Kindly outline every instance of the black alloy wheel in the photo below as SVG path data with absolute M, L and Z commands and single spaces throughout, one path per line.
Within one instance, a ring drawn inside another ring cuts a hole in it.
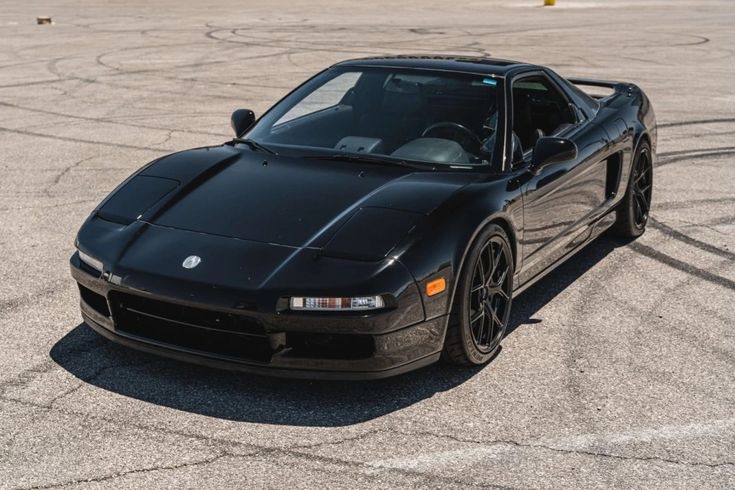
M 468 303 L 470 323 L 473 338 L 478 349 L 484 352 L 491 352 L 496 348 L 506 328 L 505 313 L 509 310 L 511 279 L 509 275 L 510 269 L 510 261 L 502 240 L 499 236 L 493 236 L 487 243 L 482 250 L 475 266 L 469 304 Z
M 490 225 L 480 235 L 476 241 L 476 245 L 468 255 L 460 277 L 449 323 L 443 355 L 445 359 L 457 364 L 470 365 L 477 365 L 486 363 L 494 356 L 507 329 L 511 311 L 514 265 L 511 247 L 505 231 L 499 225 Z
M 617 218 L 615 229 L 618 235 L 624 239 L 636 238 L 644 233 L 650 214 L 653 185 L 653 162 L 651 150 L 649 144 L 643 140 L 636 151 L 626 192 L 617 209 Z
M 634 217 L 636 227 L 640 228 L 644 228 L 648 220 L 650 208 L 652 191 L 652 168 L 650 154 L 647 150 L 640 153 L 636 162 L 633 172 L 633 185 L 632 189 L 633 193 Z

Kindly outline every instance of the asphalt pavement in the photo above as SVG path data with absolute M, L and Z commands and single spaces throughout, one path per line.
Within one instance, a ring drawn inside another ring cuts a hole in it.
M 189 2 L 179 0 L 86 2 L 68 0 L 23 2 L 1 0 L 0 11 L 0 488 L 383 488 L 407 487 L 598 488 L 735 488 L 735 12 L 729 0 L 557 1 L 557 7 L 538 7 L 543 1 L 371 1 L 301 0 Z M 260 113 L 308 76 L 343 58 L 396 53 L 447 53 L 497 56 L 548 65 L 563 75 L 631 81 L 650 95 L 660 123 L 652 218 L 646 235 L 627 245 L 604 236 L 515 301 L 510 331 L 497 358 L 486 368 L 469 370 L 438 366 L 380 382 L 320 382 L 276 380 L 191 366 L 118 347 L 99 337 L 80 321 L 77 290 L 67 270 L 75 233 L 94 205 L 131 172 L 156 157 L 190 147 L 220 143 L 231 137 L 229 115 L 242 106 Z M 36 25 L 36 16 L 51 16 L 53 24 Z

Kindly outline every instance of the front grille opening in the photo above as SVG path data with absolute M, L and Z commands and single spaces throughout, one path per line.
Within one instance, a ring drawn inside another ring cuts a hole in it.
M 110 317 L 110 311 L 105 296 L 98 294 L 82 285 L 79 284 L 80 295 L 82 300 L 95 311 L 101 315 L 108 318 Z
M 116 331 L 142 340 L 184 349 L 206 355 L 266 363 L 271 360 L 272 350 L 263 327 L 253 319 L 234 314 L 180 305 L 122 293 L 114 292 L 110 294 L 113 307 Z
M 296 333 L 290 331 L 287 335 L 287 344 L 290 349 L 284 354 L 288 357 L 323 359 L 353 360 L 369 358 L 373 356 L 375 349 L 374 339 L 368 335 L 330 334 Z
M 252 318 L 237 314 L 187 306 L 119 292 L 112 292 L 110 298 L 114 308 L 134 311 L 150 316 L 172 321 L 199 328 L 229 331 L 237 333 L 265 336 L 265 328 Z

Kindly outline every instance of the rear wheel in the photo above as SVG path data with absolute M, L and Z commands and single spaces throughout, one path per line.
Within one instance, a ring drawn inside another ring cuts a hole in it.
M 636 238 L 644 233 L 649 216 L 652 195 L 653 175 L 651 152 L 649 144 L 644 141 L 639 146 L 634 159 L 631 174 L 626 193 L 617 210 L 617 217 L 616 228 L 617 234 L 623 238 Z
M 468 365 L 479 365 L 488 362 L 497 351 L 508 324 L 512 300 L 513 268 L 513 257 L 508 237 L 499 225 L 490 225 L 481 233 L 467 258 L 460 275 L 444 346 L 443 358 L 455 364 Z

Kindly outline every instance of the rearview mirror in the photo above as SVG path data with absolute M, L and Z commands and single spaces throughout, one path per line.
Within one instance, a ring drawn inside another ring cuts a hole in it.
M 550 164 L 572 160 L 577 157 L 578 151 L 576 144 L 572 141 L 564 138 L 548 137 L 543 137 L 538 140 L 534 147 L 531 164 L 529 169 L 535 175 L 539 174 L 544 167 Z
M 248 109 L 237 109 L 232 113 L 231 120 L 231 125 L 236 137 L 241 137 L 253 124 L 255 120 L 255 116 L 254 112 Z

